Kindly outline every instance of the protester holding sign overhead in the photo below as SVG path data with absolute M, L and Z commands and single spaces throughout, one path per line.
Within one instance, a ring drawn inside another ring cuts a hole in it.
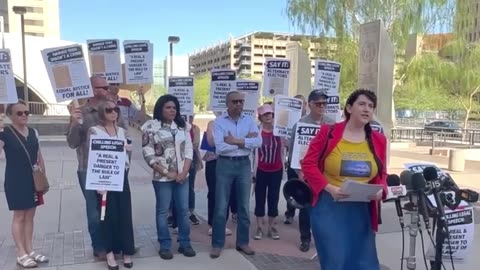
M 375 232 L 378 228 L 378 216 L 377 202 L 386 197 L 386 139 L 384 135 L 372 130 L 370 123 L 377 104 L 377 97 L 372 91 L 360 89 L 353 92 L 346 101 L 345 112 L 346 121 L 331 125 L 324 125 L 312 141 L 302 164 L 302 170 L 306 181 L 311 187 L 313 198 L 311 214 L 312 229 L 319 258 L 322 269 L 355 270 L 380 270 L 375 241 Z M 369 196 L 370 202 L 344 202 L 338 201 L 350 197 L 341 188 L 343 184 L 347 179 L 364 183 L 379 184 L 383 186 L 383 190 Z
M 125 267 L 132 268 L 133 265 L 131 257 L 135 252 L 132 216 L 131 197 L 127 174 L 125 172 L 122 191 L 97 191 L 99 194 L 98 202 L 100 207 L 101 195 L 107 192 L 106 212 L 105 217 L 101 224 L 100 229 L 105 241 L 105 249 L 108 269 L 118 269 L 118 264 L 116 263 L 114 254 L 123 254 L 123 263 Z M 110 138 L 126 140 L 128 131 L 116 125 L 120 115 L 120 110 L 117 104 L 112 101 L 107 101 L 99 104 L 98 109 L 98 113 L 100 124 L 90 128 L 88 137 L 95 136 L 99 138 Z M 126 158 L 127 152 L 131 152 L 131 145 L 127 144 L 125 149 L 117 154 L 125 155 L 124 161 L 126 161 L 125 168 L 128 168 L 129 160 Z
M 67 136 L 68 145 L 77 152 L 78 166 L 77 174 L 80 186 L 86 202 L 86 207 L 88 223 L 88 228 L 92 243 L 93 251 L 95 257 L 104 257 L 105 253 L 105 248 L 99 227 L 100 223 L 100 214 L 97 205 L 97 193 L 93 190 L 85 190 L 86 179 L 86 175 L 88 164 L 88 155 L 89 141 L 87 141 L 87 136 L 89 128 L 100 124 L 99 107 L 100 103 L 107 101 L 109 97 L 108 91 L 109 87 L 108 83 L 103 77 L 93 76 L 90 79 L 93 90 L 94 96 L 87 101 L 83 106 L 79 107 L 73 106 L 71 113 L 71 119 Z M 125 123 L 121 114 L 118 119 L 118 126 L 128 129 Z
M 330 118 L 326 115 L 326 108 L 328 96 L 323 92 L 319 90 L 313 90 L 308 97 L 308 104 L 310 111 L 308 115 L 300 119 L 299 123 L 303 123 L 314 124 L 319 126 L 323 124 L 331 124 L 335 123 L 335 120 Z M 299 210 L 299 219 L 300 241 L 301 239 L 300 250 L 303 252 L 307 252 L 310 248 L 311 236 L 309 207 Z M 287 171 L 288 180 L 295 179 L 304 180 L 304 172 L 301 170 L 295 169 L 291 167 L 293 152 L 293 147 L 297 134 L 290 137 L 290 142 L 288 160 L 290 165 Z M 292 223 L 294 212 L 294 207 L 288 208 L 285 214 L 286 218 L 286 223 L 288 224 Z M 298 123 L 294 125 L 292 130 L 296 131 Z
M 153 170 L 153 183 L 156 199 L 156 216 L 157 236 L 160 246 L 159 254 L 161 258 L 166 260 L 174 258 L 171 249 L 172 243 L 168 227 L 167 219 L 170 204 L 173 198 L 178 227 L 178 240 L 180 245 L 178 252 L 183 254 L 188 257 L 192 257 L 196 255 L 190 243 L 190 228 L 188 202 L 189 185 L 188 182 L 188 175 L 192 161 L 193 153 L 192 141 L 190 135 L 190 125 L 184 121 L 180 114 L 179 110 L 180 106 L 178 100 L 175 96 L 167 94 L 159 98 L 154 106 L 153 119 L 146 122 L 142 127 L 143 136 L 142 138 L 143 154 L 147 164 L 151 166 Z

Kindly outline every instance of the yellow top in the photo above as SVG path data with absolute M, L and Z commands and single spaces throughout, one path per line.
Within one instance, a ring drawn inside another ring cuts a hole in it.
M 342 186 L 344 181 L 349 180 L 357 181 L 363 183 L 367 183 L 377 174 L 378 170 L 374 157 L 369 148 L 367 141 L 356 143 L 350 142 L 344 139 L 342 139 L 330 154 L 325 159 L 324 175 L 331 184 L 338 187 Z

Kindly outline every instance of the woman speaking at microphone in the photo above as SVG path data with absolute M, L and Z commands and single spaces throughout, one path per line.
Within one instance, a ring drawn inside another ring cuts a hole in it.
M 375 241 L 375 233 L 378 228 L 378 212 L 377 203 L 386 196 L 386 139 L 384 135 L 372 130 L 370 123 L 377 104 L 377 97 L 371 90 L 359 89 L 353 92 L 347 100 L 344 112 L 345 116 L 345 121 L 332 125 L 324 125 L 311 143 L 302 164 L 302 168 L 306 181 L 310 185 L 313 195 L 311 215 L 311 226 L 322 270 L 380 270 Z M 340 199 L 348 198 L 348 194 L 343 193 L 340 188 L 346 180 L 350 180 L 372 184 L 380 184 L 385 188 L 369 198 L 371 202 L 341 202 Z

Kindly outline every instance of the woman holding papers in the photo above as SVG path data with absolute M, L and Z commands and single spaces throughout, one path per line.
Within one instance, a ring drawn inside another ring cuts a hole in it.
M 360 89 L 353 92 L 347 100 L 344 111 L 346 120 L 333 125 L 324 125 L 311 143 L 302 164 L 302 170 L 308 183 L 312 189 L 313 197 L 311 216 L 311 226 L 322 270 L 380 270 L 375 243 L 375 233 L 378 228 L 378 213 L 377 202 L 386 197 L 386 139 L 384 135 L 372 130 L 369 123 L 375 110 L 377 103 L 376 95 L 372 91 Z M 344 192 L 341 187 L 348 180 L 356 181 L 367 184 L 379 184 L 384 188 L 374 194 L 368 194 L 369 202 L 341 202 L 350 196 Z
M 281 239 L 275 226 L 275 219 L 278 215 L 278 206 L 281 182 L 283 175 L 283 171 L 284 149 L 281 137 L 273 135 L 273 110 L 272 106 L 268 104 L 264 104 L 258 108 L 258 115 L 261 126 L 262 146 L 255 151 L 255 157 L 254 170 L 256 178 L 255 187 L 255 215 L 257 218 L 257 227 L 254 239 L 258 240 L 262 239 L 264 232 L 262 225 L 265 225 L 265 204 L 267 201 L 268 209 L 268 225 L 267 236 L 275 240 Z
M 4 128 L 3 123 L 3 117 L 0 121 L 0 151 L 5 150 L 6 161 L 4 188 L 9 211 L 13 211 L 12 230 L 13 239 L 15 243 L 17 256 L 17 264 L 25 268 L 32 268 L 37 267 L 37 263 L 44 263 L 48 262 L 48 258 L 41 254 L 33 251 L 33 229 L 36 207 L 43 204 L 43 193 L 36 192 L 32 170 L 36 165 L 45 173 L 45 165 L 40 150 L 37 131 L 27 126 L 29 113 L 26 103 L 20 99 L 17 104 L 9 104 L 6 109 L 6 113 L 12 124 Z
M 105 242 L 105 249 L 107 260 L 107 265 L 109 270 L 120 269 L 115 259 L 115 254 L 123 254 L 123 263 L 126 268 L 132 268 L 133 264 L 131 256 L 135 253 L 133 225 L 132 218 L 131 195 L 128 180 L 127 173 L 125 172 L 123 187 L 123 191 L 108 191 L 107 195 L 105 216 L 103 221 L 101 221 L 100 226 L 101 233 Z M 117 126 L 117 122 L 120 114 L 120 109 L 114 101 L 107 101 L 98 105 L 98 112 L 100 125 L 94 126 L 89 129 L 88 141 L 90 140 L 90 136 L 95 135 L 107 138 L 111 138 L 127 140 L 127 131 L 121 127 Z M 101 197 L 107 191 L 98 191 L 99 195 L 99 207 L 101 207 Z M 126 144 L 125 155 L 132 150 L 130 144 Z M 125 170 L 129 168 L 129 159 L 125 158 L 126 161 Z
M 167 221 L 169 207 L 173 196 L 173 206 L 175 209 L 178 228 L 178 240 L 180 245 L 178 252 L 183 254 L 188 257 L 192 257 L 196 255 L 190 243 L 190 229 L 188 199 L 189 190 L 188 177 L 189 170 L 192 162 L 193 152 L 192 142 L 190 134 L 190 125 L 184 121 L 180 114 L 180 106 L 178 100 L 175 96 L 167 94 L 159 98 L 154 106 L 153 119 L 146 122 L 142 127 L 143 136 L 142 140 L 143 150 L 143 154 L 146 161 L 153 169 L 153 183 L 156 199 L 156 216 L 157 236 L 160 246 L 159 254 L 161 258 L 166 260 L 174 258 L 171 249 L 171 239 Z

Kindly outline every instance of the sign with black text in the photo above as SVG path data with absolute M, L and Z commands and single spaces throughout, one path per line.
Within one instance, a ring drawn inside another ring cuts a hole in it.
M 0 104 L 13 104 L 18 102 L 17 90 L 16 88 L 14 75 L 12 65 L 11 54 L 9 49 L 0 49 Z
M 247 115 L 253 116 L 255 118 L 258 105 L 260 96 L 260 82 L 251 80 L 246 80 L 240 79 L 236 81 L 236 90 L 244 94 L 245 96 L 245 100 L 243 110 L 243 112 Z
M 87 190 L 108 191 L 123 191 L 123 185 L 127 154 L 125 148 L 126 143 L 125 140 L 96 135 L 91 135 L 89 147 L 86 187 Z
M 235 90 L 236 72 L 235 70 L 227 69 L 217 69 L 211 71 L 210 99 L 210 104 L 209 106 L 212 111 L 218 112 L 223 111 L 227 108 L 226 103 L 226 94 L 234 90 Z
M 292 152 L 292 159 L 290 165 L 291 169 L 301 169 L 301 162 L 306 154 L 310 143 L 319 131 L 320 127 L 319 125 L 298 122 L 296 128 L 296 129 L 292 135 L 294 142 Z
M 291 64 L 289 59 L 281 58 L 265 58 L 265 64 L 263 86 L 263 95 L 266 96 L 284 95 L 288 95 L 288 91 L 289 83 L 290 76 Z
M 70 45 L 67 46 L 45 49 L 41 51 L 43 59 L 57 102 L 58 102 L 88 98 L 93 96 L 93 91 L 88 73 L 83 51 L 81 45 Z
M 145 40 L 141 41 L 131 40 L 127 40 L 123 42 L 125 58 L 125 84 L 153 84 L 153 44 Z
M 122 64 L 121 66 L 120 51 L 119 40 L 115 39 L 104 39 L 102 40 L 87 40 L 87 44 L 89 57 L 90 70 L 92 75 L 100 76 L 106 79 L 108 83 L 123 83 Z
M 341 64 L 336 62 L 325 60 L 319 59 L 315 61 L 315 70 L 314 89 L 324 91 L 328 97 L 327 103 L 326 114 L 337 121 L 339 121 L 341 117 L 340 104 L 339 91 L 339 87 L 341 71 Z
M 194 86 L 194 77 L 169 77 L 168 84 L 168 93 L 176 97 L 180 104 L 180 114 L 182 115 L 189 116 L 194 114 L 194 98 L 193 94 Z
M 302 113 L 303 102 L 302 100 L 281 95 L 276 95 L 274 99 L 274 130 L 273 132 L 275 136 L 287 137 L 291 136 L 293 126 L 300 120 Z

